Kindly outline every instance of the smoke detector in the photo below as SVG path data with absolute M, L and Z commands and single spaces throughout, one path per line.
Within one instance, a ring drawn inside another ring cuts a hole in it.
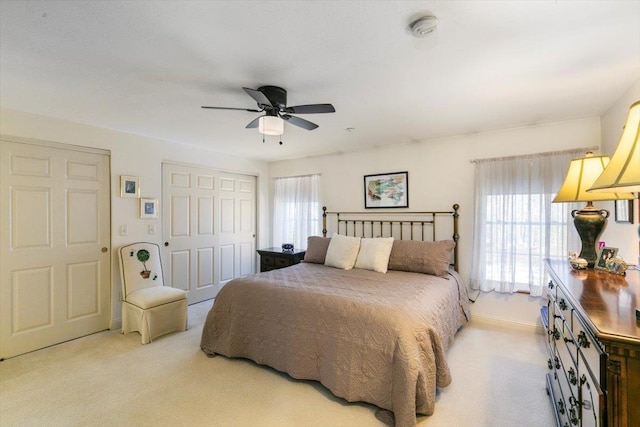
M 427 37 L 431 34 L 436 30 L 438 25 L 438 19 L 434 16 L 425 16 L 413 22 L 410 26 L 413 36 L 418 38 L 422 38 Z

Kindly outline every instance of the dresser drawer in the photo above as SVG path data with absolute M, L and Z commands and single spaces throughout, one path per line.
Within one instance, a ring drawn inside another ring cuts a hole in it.
M 549 393 L 552 398 L 554 409 L 555 416 L 557 417 L 558 425 L 561 426 L 569 426 L 570 424 L 568 415 L 568 411 L 566 402 L 561 390 L 557 377 L 557 372 L 553 374 L 550 374 L 550 378 L 548 386 L 550 387 Z
M 558 308 L 558 313 L 568 322 L 570 329 L 572 326 L 572 314 L 573 310 L 568 298 L 566 296 L 560 287 L 556 287 L 556 299 L 555 303 Z
M 275 265 L 275 260 L 277 259 L 272 256 L 268 256 L 264 255 L 260 257 L 261 264 L 262 264 L 266 266 L 270 266 Z
M 580 318 L 574 312 L 573 319 L 573 334 L 575 338 L 575 344 L 579 352 L 583 357 L 579 359 L 581 365 L 579 370 L 584 371 L 585 367 L 591 371 L 592 375 L 596 378 L 604 378 L 605 370 L 605 361 L 606 355 L 598 341 L 594 339 L 592 334 L 584 327 Z
M 566 401 L 572 406 L 576 406 L 579 396 L 578 373 L 578 363 L 576 350 L 572 343 L 571 337 L 569 333 L 568 325 L 565 321 L 560 324 L 560 319 L 556 319 L 557 328 L 562 331 L 561 339 L 556 341 L 556 351 L 562 365 L 561 370 L 558 374 L 561 378 L 560 381 Z
M 580 372 L 580 399 L 581 419 L 583 427 L 598 427 L 604 424 L 603 415 L 603 410 L 605 407 L 605 396 L 597 380 L 588 369 L 584 369 L 586 363 L 584 359 L 584 355 L 580 352 L 579 359 L 579 365 L 583 367 Z

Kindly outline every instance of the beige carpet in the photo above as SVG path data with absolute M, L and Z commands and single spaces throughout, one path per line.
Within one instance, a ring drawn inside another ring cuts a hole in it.
M 4 361 L 0 363 L 0 426 L 7 426 L 373 426 L 384 426 L 384 412 L 376 416 L 377 408 L 366 404 L 351 404 L 334 396 L 318 383 L 294 380 L 285 375 L 244 360 L 232 360 L 221 357 L 209 358 L 200 351 L 199 342 L 203 321 L 212 301 L 189 307 L 189 330 L 156 339 L 153 343 L 143 346 L 137 333 L 123 335 L 116 331 L 103 332 Z M 546 356 L 543 336 L 520 330 L 470 323 L 460 331 L 448 354 L 454 383 L 439 392 L 434 415 L 418 417 L 418 426 L 455 426 L 552 426 L 554 422 L 549 399 L 545 391 Z

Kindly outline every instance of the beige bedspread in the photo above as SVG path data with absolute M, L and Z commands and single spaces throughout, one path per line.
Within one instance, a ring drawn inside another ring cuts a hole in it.
M 447 279 L 424 274 L 392 271 L 385 274 L 359 269 L 345 271 L 316 264 L 302 263 L 294 266 L 233 280 L 223 287 L 207 317 L 202 334 L 201 347 L 205 353 L 246 358 L 287 373 L 294 378 L 317 380 L 336 395 L 351 402 L 364 401 L 394 412 L 397 426 L 412 426 L 416 424 L 416 413 L 431 415 L 434 410 L 436 387 L 445 387 L 452 381 L 445 354 L 456 332 L 468 320 L 468 302 L 465 286 L 454 271 Z

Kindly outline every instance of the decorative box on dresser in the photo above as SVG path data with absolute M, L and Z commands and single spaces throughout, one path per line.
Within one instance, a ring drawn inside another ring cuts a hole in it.
M 281 248 L 274 247 L 270 248 L 256 250 L 260 256 L 260 272 L 263 272 L 286 267 L 300 263 L 304 258 L 306 251 L 304 250 L 299 250 L 283 251 Z
M 551 279 L 548 286 L 548 302 L 541 310 L 543 323 L 547 332 L 548 365 L 547 388 L 554 406 L 558 427 L 585 426 L 629 427 L 640 426 L 640 320 L 636 319 L 635 311 L 640 305 L 640 271 L 628 269 L 626 277 L 592 269 L 573 271 L 566 260 L 546 260 L 546 267 Z

